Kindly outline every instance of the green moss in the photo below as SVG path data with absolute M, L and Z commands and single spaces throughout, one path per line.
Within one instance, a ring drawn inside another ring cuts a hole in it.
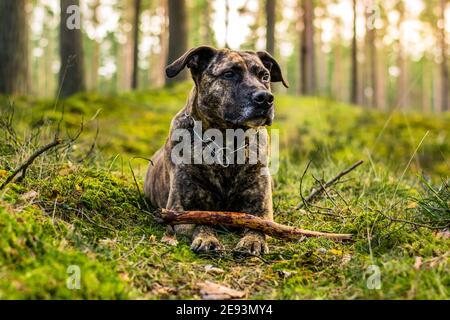
M 351 243 L 337 243 L 323 239 L 309 239 L 299 242 L 289 242 L 273 239 L 268 240 L 272 252 L 263 259 L 238 257 L 227 251 L 221 254 L 195 255 L 189 249 L 189 239 L 180 236 L 176 247 L 161 241 L 166 227 L 155 222 L 152 210 L 144 203 L 137 190 L 129 166 L 130 162 L 141 189 L 148 162 L 134 157 L 149 157 L 164 143 L 172 116 L 184 105 L 191 84 L 186 83 L 168 89 L 106 96 L 82 93 L 58 104 L 25 96 L 16 102 L 16 129 L 25 136 L 36 126 L 41 126 L 40 145 L 51 138 L 64 104 L 65 113 L 61 132 L 76 132 L 81 120 L 85 120 L 84 131 L 69 153 L 50 153 L 43 156 L 30 167 L 24 180 L 10 185 L 0 195 L 0 298 L 75 299 L 141 298 L 149 299 L 200 298 L 197 281 L 209 280 L 248 290 L 249 298 L 296 299 L 448 299 L 450 287 L 448 241 L 430 230 L 392 221 L 391 217 L 431 223 L 423 218 L 425 205 L 435 207 L 437 200 L 424 191 L 417 174 L 424 172 L 433 187 L 448 179 L 448 159 L 450 155 L 448 115 L 439 116 L 371 111 L 319 98 L 282 96 L 277 98 L 277 120 L 273 127 L 280 130 L 281 153 L 279 170 L 275 177 L 274 204 L 276 222 L 324 231 L 354 233 L 355 241 Z M 350 180 L 330 191 L 332 198 L 322 196 L 310 210 L 290 212 L 300 201 L 299 183 L 306 164 L 312 159 L 311 168 L 303 180 L 303 194 L 316 185 L 312 175 L 327 180 L 358 159 L 366 159 L 365 164 L 349 175 Z M 12 144 L 0 137 L 0 183 L 36 146 L 31 144 L 17 153 Z M 81 271 L 81 290 L 69 290 L 66 285 L 69 265 L 78 265 Z M 377 266 L 381 273 L 381 289 L 369 289 L 370 266 Z M 220 232 L 225 248 L 231 250 L 240 237 L 237 233 Z M 83 159 L 93 142 L 98 126 L 100 132 L 94 151 L 88 159 Z M 206 272 L 206 264 L 222 269 L 223 273 Z M 412 155 L 427 131 L 427 136 L 411 162 Z M 416 256 L 424 261 L 423 266 L 416 267 Z M 429 260 L 444 257 L 431 267 Z M 31 191 L 37 192 L 33 200 L 26 196 Z
M 126 286 L 111 266 L 106 266 L 98 259 L 86 255 L 70 246 L 65 239 L 69 237 L 69 226 L 60 221 L 44 216 L 44 212 L 33 208 L 28 208 L 19 212 L 8 210 L 0 206 L 0 299 L 123 299 L 128 297 Z M 68 289 L 67 284 L 69 275 L 68 270 L 69 266 L 76 266 L 80 268 L 80 289 Z

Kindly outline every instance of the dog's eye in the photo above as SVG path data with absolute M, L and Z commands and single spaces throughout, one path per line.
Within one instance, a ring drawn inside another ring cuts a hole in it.
M 262 73 L 261 77 L 261 81 L 264 82 L 268 82 L 270 81 L 270 77 L 269 73 L 265 72 L 263 73 Z
M 235 75 L 235 72 L 231 71 L 227 71 L 222 74 L 223 78 L 230 80 L 230 79 L 234 79 Z

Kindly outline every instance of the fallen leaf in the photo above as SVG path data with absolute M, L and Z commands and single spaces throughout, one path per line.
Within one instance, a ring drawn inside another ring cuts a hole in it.
M 417 256 L 415 261 L 414 268 L 414 269 L 419 270 L 420 270 L 421 267 L 423 263 L 423 258 L 418 256 Z
M 413 209 L 418 207 L 418 203 L 416 202 L 411 202 L 407 204 L 406 208 L 409 209 Z
M 120 274 L 119 272 L 119 277 L 124 281 L 128 281 L 130 280 L 129 275 L 127 272 L 121 272 Z
M 33 202 L 36 197 L 38 196 L 38 192 L 32 190 L 26 193 L 21 195 L 21 199 L 25 201 Z
M 205 271 L 208 272 L 220 274 L 226 272 L 223 269 L 215 267 L 211 265 L 205 265 Z
M 330 249 L 329 252 L 334 255 L 343 255 L 343 251 L 338 249 Z
M 297 273 L 298 272 L 293 271 L 279 270 L 277 270 L 278 273 L 280 277 L 284 278 L 282 279 L 287 279 L 291 277 Z
M 246 292 L 233 289 L 226 286 L 209 281 L 205 281 L 197 283 L 197 285 L 200 289 L 200 294 L 202 295 L 202 299 L 209 300 L 222 300 L 237 299 L 241 299 L 246 296 Z
M 351 261 L 352 257 L 352 255 L 350 254 L 343 254 L 340 266 L 343 266 L 347 264 Z
M 175 292 L 177 291 L 174 288 L 166 286 L 163 286 L 158 283 L 155 283 L 152 287 L 152 291 L 151 289 L 152 295 L 161 295 L 165 296 Z
M 448 230 L 444 230 L 442 231 L 438 231 L 433 234 L 438 238 L 446 239 L 450 239 L 450 231 Z
M 0 170 L 0 177 L 5 178 L 9 175 L 8 171 L 4 170 Z
M 161 242 L 164 243 L 165 243 L 172 246 L 177 246 L 178 242 L 176 238 L 173 236 L 168 235 L 164 235 L 161 239 Z
M 450 250 L 442 255 L 435 257 L 429 259 L 424 261 L 422 257 L 416 257 L 416 261 L 415 262 L 414 267 L 416 270 L 425 269 L 432 269 L 437 267 L 444 263 L 446 263 L 450 258 Z
M 424 263 L 424 264 L 429 270 L 430 268 L 432 269 L 438 266 L 447 261 L 447 257 L 448 259 L 450 256 L 450 251 L 442 255 L 437 257 L 432 258 Z

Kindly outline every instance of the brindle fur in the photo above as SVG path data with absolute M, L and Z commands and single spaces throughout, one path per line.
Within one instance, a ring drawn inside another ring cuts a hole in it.
M 144 193 L 155 207 L 177 210 L 189 210 L 232 211 L 249 213 L 272 220 L 273 216 L 271 176 L 262 174 L 263 170 L 268 173 L 268 163 L 246 164 L 233 164 L 226 167 L 219 164 L 174 164 L 171 160 L 171 150 L 178 142 L 171 140 L 174 129 L 187 129 L 192 135 L 194 120 L 202 122 L 203 131 L 212 128 L 221 130 L 225 134 L 225 130 L 230 128 L 239 129 L 257 128 L 262 135 L 267 135 L 266 125 L 271 125 L 274 115 L 273 104 L 269 109 L 261 110 L 252 101 L 252 95 L 257 91 L 270 91 L 270 82 L 260 76 L 266 73 L 271 76 L 271 81 L 281 81 L 287 87 L 277 62 L 266 52 L 232 51 L 227 49 L 219 50 L 205 46 L 191 50 L 167 67 L 166 73 L 170 77 L 176 76 L 186 65 L 190 69 L 195 85 L 190 94 L 185 107 L 174 117 L 171 123 L 170 132 L 165 144 L 153 157 L 153 165 L 149 166 L 144 185 Z M 222 248 L 213 228 L 205 226 L 181 225 L 174 228 L 176 233 L 193 235 L 191 249 L 197 252 Z M 246 231 L 237 245 L 236 249 L 254 254 L 259 254 L 268 252 L 264 234 L 253 231 Z M 229 79 L 222 76 L 227 70 L 234 70 L 237 78 Z M 264 152 L 269 152 L 266 145 Z

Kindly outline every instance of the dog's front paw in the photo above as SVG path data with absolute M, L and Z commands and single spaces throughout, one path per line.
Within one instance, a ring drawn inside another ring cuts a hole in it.
M 254 255 L 258 255 L 267 254 L 269 251 L 265 238 L 265 235 L 255 232 L 248 232 L 238 243 L 235 248 L 235 252 L 248 253 Z
M 191 246 L 191 250 L 198 253 L 201 252 L 206 252 L 210 251 L 223 249 L 223 247 L 219 240 L 217 238 L 215 234 L 211 230 L 205 229 L 207 230 L 201 230 L 198 232 L 194 232 L 194 236 L 193 239 Z

